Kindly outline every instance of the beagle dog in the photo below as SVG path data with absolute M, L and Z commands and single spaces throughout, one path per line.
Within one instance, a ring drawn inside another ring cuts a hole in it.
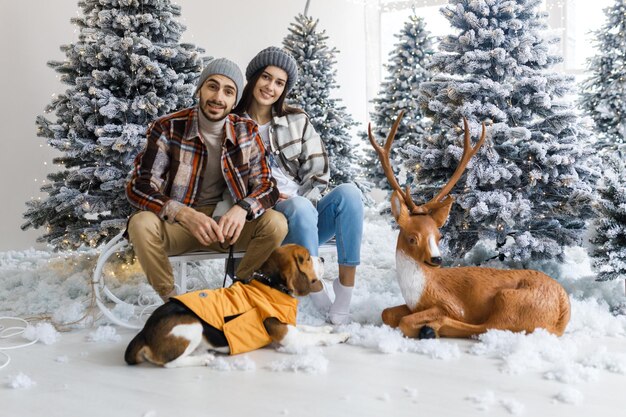
M 153 312 L 142 329 L 129 344 L 125 353 L 125 360 L 130 366 L 146 361 L 168 368 L 209 365 L 215 358 L 212 352 L 235 354 L 247 352 L 273 343 L 288 348 L 322 345 L 331 345 L 345 342 L 350 335 L 346 333 L 333 333 L 330 326 L 315 327 L 300 325 L 296 329 L 297 300 L 294 296 L 305 296 L 311 292 L 310 286 L 322 276 L 322 263 L 315 264 L 307 249 L 299 245 L 289 244 L 275 249 L 268 259 L 246 284 L 238 280 L 229 288 L 200 290 L 173 297 Z

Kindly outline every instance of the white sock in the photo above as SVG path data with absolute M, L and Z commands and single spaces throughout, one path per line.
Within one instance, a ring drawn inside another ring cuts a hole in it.
M 329 316 L 330 322 L 333 324 L 346 324 L 350 322 L 350 318 L 349 309 L 352 295 L 353 287 L 343 286 L 338 278 L 333 283 L 333 287 L 335 294 L 335 300 L 330 309 Z
M 319 281 L 322 285 L 322 290 L 315 292 L 311 292 L 309 295 L 314 305 L 317 309 L 319 311 L 325 315 L 329 312 L 332 303 L 324 281 L 320 279 Z

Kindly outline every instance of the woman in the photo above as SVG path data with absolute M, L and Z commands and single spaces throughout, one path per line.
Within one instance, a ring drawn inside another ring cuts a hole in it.
M 332 282 L 336 300 L 332 303 L 321 279 L 314 287 L 311 295 L 314 305 L 334 324 L 344 324 L 350 321 L 349 308 L 357 266 L 360 262 L 360 250 L 363 222 L 363 205 L 360 191 L 352 184 L 341 184 L 326 194 L 329 180 L 328 157 L 321 139 L 302 110 L 285 105 L 285 97 L 297 80 L 297 64 L 291 55 L 278 47 L 268 47 L 257 54 L 249 63 L 246 70 L 247 83 L 240 102 L 233 112 L 252 118 L 256 121 L 270 158 L 272 173 L 277 182 L 280 198 L 274 209 L 284 214 L 287 219 L 289 231 L 284 243 L 297 243 L 307 248 L 313 256 L 318 256 L 318 246 L 336 236 L 339 270 L 339 279 Z

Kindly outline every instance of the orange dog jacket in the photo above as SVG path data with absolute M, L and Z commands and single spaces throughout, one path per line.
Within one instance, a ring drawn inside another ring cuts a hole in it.
M 296 320 L 298 300 L 293 297 L 256 281 L 251 281 L 248 285 L 237 282 L 230 287 L 213 290 L 200 290 L 173 297 L 182 303 L 208 324 L 224 332 L 230 348 L 230 355 L 248 352 L 262 347 L 271 343 L 271 339 L 262 322 L 267 318 L 274 317 L 284 324 L 296 325 Z M 237 316 L 237 317 L 225 323 L 225 317 Z

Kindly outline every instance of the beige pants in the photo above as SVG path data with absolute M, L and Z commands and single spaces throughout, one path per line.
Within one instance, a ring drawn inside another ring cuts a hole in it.
M 222 252 L 228 252 L 229 248 L 227 244 L 221 246 L 219 242 L 214 243 L 209 246 L 202 245 L 188 230 L 178 223 L 171 224 L 163 221 L 155 214 L 149 211 L 140 211 L 132 216 L 129 221 L 128 228 L 129 239 L 133 246 L 134 251 L 152 287 L 162 296 L 169 294 L 174 288 L 174 279 L 173 272 L 168 256 L 181 254 L 199 250 L 212 250 Z M 274 249 L 280 246 L 287 233 L 287 222 L 284 216 L 279 212 L 269 209 L 256 219 L 246 222 L 235 245 L 235 250 L 245 250 L 246 252 L 236 272 L 237 277 L 244 279 L 248 277 L 264 263 Z M 195 208 L 209 216 L 213 213 L 215 205 Z

